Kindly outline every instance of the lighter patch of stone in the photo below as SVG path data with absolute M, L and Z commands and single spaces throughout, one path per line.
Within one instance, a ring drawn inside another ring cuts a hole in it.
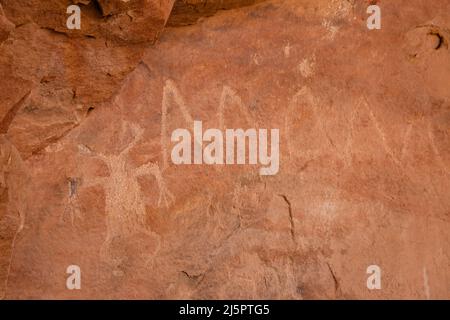
M 308 59 L 308 58 L 303 59 L 301 63 L 299 64 L 297 68 L 298 70 L 304 78 L 308 78 L 314 75 L 315 71 L 315 56 L 312 56 L 314 57 Z
M 291 47 L 289 41 L 286 46 L 285 46 L 283 50 L 285 58 L 289 58 L 290 56 L 290 51 Z
M 322 25 L 327 31 L 326 39 L 330 40 L 334 40 L 339 30 L 339 27 L 335 26 L 330 20 L 325 19 L 324 21 L 323 19 Z
M 428 301 L 429 299 L 430 301 L 430 289 L 428 275 L 426 267 L 424 267 L 423 270 L 423 277 L 424 285 L 425 295 Z

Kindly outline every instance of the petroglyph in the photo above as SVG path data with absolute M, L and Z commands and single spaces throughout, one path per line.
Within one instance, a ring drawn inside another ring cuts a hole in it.
M 285 114 L 284 124 L 286 137 L 287 148 L 290 159 L 292 155 L 291 131 L 292 119 L 291 115 L 294 113 L 295 109 L 300 102 L 303 101 L 309 106 L 314 107 L 316 103 L 315 99 L 311 92 L 311 91 L 308 87 L 304 86 L 292 97 L 288 106 L 287 110 Z
M 285 58 L 289 58 L 290 56 L 291 48 L 292 48 L 289 42 L 288 41 L 286 45 L 283 49 L 284 54 Z
M 360 102 L 356 108 L 351 108 L 351 113 L 349 119 L 349 123 L 348 132 L 345 145 L 343 154 L 346 167 L 350 167 L 352 164 L 352 148 L 354 141 L 355 127 L 354 125 L 357 114 L 357 110 L 359 109 L 361 101 Z
M 218 110 L 219 126 L 220 129 L 223 130 L 225 129 L 225 122 L 224 118 L 225 110 L 225 105 L 228 99 L 239 106 L 239 110 L 243 111 L 243 115 L 248 124 L 253 124 L 252 118 L 247 109 L 244 105 L 241 99 L 237 94 L 235 90 L 234 90 L 228 86 L 224 86 L 221 94 L 219 106 Z
M 79 198 L 78 200 L 77 190 L 79 183 L 80 182 L 78 178 L 69 178 L 67 182 L 68 182 L 68 200 L 60 219 L 62 222 L 67 214 L 68 216 L 69 214 L 70 221 L 72 226 L 74 226 L 75 218 L 80 218 L 81 216 L 81 212 L 79 204 Z
M 111 175 L 107 177 L 95 177 L 87 181 L 69 180 L 68 203 L 64 214 L 70 214 L 72 225 L 77 216 L 79 208 L 77 204 L 77 187 L 87 187 L 100 186 L 104 189 L 107 215 L 107 233 L 103 247 L 103 255 L 108 256 L 108 248 L 115 237 L 141 232 L 150 235 L 155 235 L 146 227 L 146 213 L 144 197 L 137 179 L 141 176 L 148 175 L 155 177 L 159 192 L 157 203 L 158 208 L 168 208 L 174 203 L 175 198 L 168 188 L 163 176 L 164 169 L 168 166 L 168 155 L 169 141 L 168 129 L 169 109 L 172 102 L 176 105 L 181 113 L 183 121 L 190 123 L 194 122 L 191 112 L 175 83 L 171 80 L 167 80 L 163 89 L 161 128 L 162 168 L 156 163 L 147 163 L 136 168 L 131 168 L 128 162 L 129 151 L 137 145 L 143 136 L 144 129 L 129 123 L 123 123 L 122 133 L 126 132 L 127 128 L 131 130 L 134 136 L 133 141 L 117 154 L 107 155 L 96 152 L 84 145 L 79 145 L 80 153 L 101 159 L 107 166 Z M 310 88 L 304 86 L 289 100 L 289 104 L 285 114 L 284 122 L 286 137 L 285 141 L 290 158 L 293 154 L 295 141 L 292 137 L 292 125 L 295 120 L 290 115 L 298 113 L 297 108 L 310 107 L 313 115 L 313 129 L 318 129 L 339 152 L 340 146 L 334 145 L 326 129 L 326 122 L 319 122 L 320 102 L 314 97 Z M 415 126 L 414 122 L 406 125 L 400 150 L 397 156 L 389 145 L 384 131 L 366 99 L 361 97 L 358 106 L 365 104 L 361 111 L 368 114 L 385 152 L 391 157 L 395 164 L 400 165 L 407 155 L 409 143 Z M 219 128 L 225 129 L 225 116 L 226 108 L 233 104 L 237 106 L 242 113 L 242 118 L 249 123 L 253 122 L 251 114 L 246 108 L 241 99 L 235 90 L 225 85 L 222 89 L 218 106 L 217 113 Z M 347 139 L 342 147 L 347 165 L 351 165 L 351 151 L 353 146 L 354 124 L 355 119 L 358 115 L 358 110 L 352 109 L 349 119 L 349 129 Z M 443 162 L 435 143 L 431 123 L 429 123 L 428 134 L 430 144 L 437 159 Z M 234 207 L 238 211 L 239 205 Z M 240 191 L 235 189 L 235 193 Z
M 441 154 L 435 141 L 432 125 L 430 119 L 423 119 L 403 125 L 403 131 L 398 151 L 396 151 L 390 146 L 387 135 L 379 120 L 373 111 L 365 97 L 361 97 L 356 105 L 358 107 L 352 107 L 346 125 L 348 129 L 347 137 L 342 146 L 335 143 L 332 138 L 326 127 L 326 121 L 323 116 L 324 114 L 323 110 L 319 108 L 320 102 L 313 95 L 311 91 L 308 87 L 304 86 L 291 98 L 285 114 L 284 123 L 286 142 L 289 158 L 293 156 L 295 140 L 292 135 L 294 134 L 292 126 L 297 119 L 291 115 L 300 114 L 300 108 L 310 107 L 313 117 L 314 122 L 311 130 L 318 130 L 335 150 L 338 155 L 342 157 L 347 167 L 351 166 L 352 162 L 352 150 L 354 146 L 355 125 L 355 121 L 360 111 L 368 115 L 375 131 L 379 142 L 391 160 L 405 172 L 405 167 L 403 163 L 410 151 L 410 146 L 413 133 L 423 125 L 428 126 L 425 131 L 427 135 L 426 137 L 434 155 L 436 160 L 446 173 L 450 172 L 445 161 Z M 324 152 L 319 150 L 304 150 L 304 154 L 314 158 L 317 152 Z
M 27 209 L 24 194 L 20 189 L 20 185 L 18 179 L 17 174 L 21 175 L 28 180 L 27 174 L 27 170 L 23 163 L 18 151 L 4 136 L 0 136 L 0 188 L 8 188 L 8 203 L 16 205 L 7 208 L 7 214 L 13 216 L 14 218 L 18 218 L 18 225 L 11 242 L 10 249 L 9 259 L 7 263 L 6 275 L 1 294 L 0 299 L 1 301 L 6 296 L 16 244 L 17 236 L 24 230 Z M 17 176 L 13 180 L 11 176 Z
M 173 81 L 169 79 L 167 80 L 163 89 L 162 106 L 161 131 L 161 143 L 163 163 L 163 170 L 168 167 L 168 156 L 169 140 L 167 132 L 167 122 L 169 103 L 169 97 L 171 96 L 174 100 L 176 104 L 179 108 L 186 123 L 193 123 L 194 120 L 189 112 L 184 100 Z
M 387 140 L 386 135 L 381 125 L 374 114 L 367 101 L 366 98 L 363 98 L 362 102 L 365 106 L 374 125 L 380 141 L 383 147 L 387 154 L 388 154 L 395 164 L 403 168 L 402 162 L 405 158 L 408 152 L 408 146 L 411 139 L 412 133 L 414 128 L 418 127 L 419 123 L 425 124 L 426 128 L 428 142 L 439 165 L 443 168 L 444 172 L 448 173 L 448 169 L 445 164 L 445 162 L 440 153 L 435 142 L 432 125 L 430 119 L 422 119 L 415 122 L 407 125 L 402 141 L 400 149 L 400 156 L 398 157 L 394 154 L 393 150 L 388 144 Z
M 436 145 L 431 121 L 429 119 L 427 129 L 430 145 L 437 160 L 442 168 L 443 168 L 444 172 L 449 173 L 449 170 L 446 165 L 444 160 L 441 155 L 437 146 Z
M 388 154 L 395 164 L 400 165 L 400 161 L 399 160 L 394 154 L 394 153 L 390 147 L 389 147 L 386 136 L 380 124 L 375 116 L 366 99 L 365 97 L 363 100 L 363 104 L 364 104 L 373 123 L 377 133 L 380 139 L 380 141 L 386 153 Z
M 308 78 L 313 76 L 315 72 L 315 56 L 314 54 L 311 58 L 307 58 L 303 59 L 301 63 L 299 64 L 297 68 L 300 73 L 304 78 Z
M 168 110 L 170 106 L 170 96 L 172 98 L 180 110 L 186 124 L 190 125 L 195 122 L 191 115 L 183 97 L 173 81 L 168 78 L 163 89 L 162 107 L 161 130 L 161 144 L 163 164 L 163 170 L 168 167 L 168 157 L 170 144 L 169 140 L 167 124 L 168 122 Z M 226 103 L 229 101 L 236 104 L 243 113 L 244 118 L 248 124 L 254 123 L 250 114 L 235 90 L 224 84 L 220 97 L 217 113 L 219 124 L 219 128 L 224 131 L 225 127 L 225 122 L 224 118 Z M 193 143 L 201 147 L 203 143 L 200 138 L 195 138 Z M 208 158 L 208 162 L 212 162 L 212 159 Z
M 137 168 L 136 176 L 151 175 L 155 177 L 159 190 L 160 190 L 157 204 L 159 208 L 160 207 L 164 207 L 168 208 L 175 202 L 175 198 L 168 188 L 163 177 L 160 169 L 158 165 L 153 163 L 147 163 Z
M 157 205 L 159 208 L 164 207 L 168 208 L 176 199 L 169 190 L 161 174 L 161 170 L 158 164 L 154 163 L 147 163 L 137 168 L 130 167 L 128 160 L 128 154 L 131 149 L 135 147 L 143 136 L 144 130 L 132 124 L 125 124 L 122 128 L 122 132 L 126 131 L 126 126 L 131 127 L 134 137 L 133 141 L 129 144 L 117 155 L 107 155 L 100 153 L 95 153 L 85 146 L 80 145 L 79 150 L 84 153 L 102 160 L 108 167 L 110 174 L 108 177 L 98 177 L 92 178 L 81 185 L 86 188 L 96 186 L 100 186 L 104 188 L 106 199 L 106 208 L 105 206 L 107 231 L 106 238 L 102 250 L 103 255 L 109 256 L 108 251 L 109 246 L 114 238 L 120 236 L 128 236 L 140 232 L 149 235 L 155 235 L 146 227 L 146 211 L 144 199 L 138 180 L 139 176 L 150 175 L 155 177 L 159 190 L 159 195 Z
M 328 20 L 324 20 L 322 23 L 322 26 L 326 29 L 327 33 L 327 34 L 325 38 L 329 40 L 334 40 L 335 37 L 339 30 L 339 27 L 333 25 L 332 21 Z
M 412 123 L 407 126 L 404 136 L 401 149 L 400 160 L 401 161 L 403 160 L 407 152 L 408 144 L 410 139 L 413 126 L 413 124 Z

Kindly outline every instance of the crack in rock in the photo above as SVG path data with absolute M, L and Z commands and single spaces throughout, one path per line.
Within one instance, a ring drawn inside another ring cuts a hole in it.
M 296 242 L 295 225 L 293 215 L 291 202 L 289 200 L 286 195 L 282 194 L 279 194 L 279 195 L 286 203 L 288 207 L 288 211 L 290 224 L 290 229 L 291 237 L 294 242 Z

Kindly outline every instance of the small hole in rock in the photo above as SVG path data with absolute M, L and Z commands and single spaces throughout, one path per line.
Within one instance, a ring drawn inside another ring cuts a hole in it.
M 87 115 L 89 115 L 95 108 L 91 106 L 91 108 L 90 106 L 87 110 Z
M 445 39 L 439 32 L 433 32 L 433 31 L 429 33 L 429 35 L 434 37 L 435 38 L 435 42 L 434 49 L 437 50 L 441 49 L 442 47 L 447 46 Z

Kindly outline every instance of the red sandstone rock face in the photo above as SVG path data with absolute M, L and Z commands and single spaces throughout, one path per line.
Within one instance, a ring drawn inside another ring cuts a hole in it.
M 79 124 L 96 105 L 110 98 L 126 75 L 134 69 L 141 59 L 145 46 L 153 42 L 163 27 L 173 4 L 172 0 L 164 1 L 131 1 L 122 5 L 123 1 L 99 1 L 98 7 L 94 1 L 78 1 L 82 11 L 81 30 L 69 30 L 66 26 L 68 1 L 61 0 L 44 2 L 31 0 L 9 1 L 1 1 L 5 15 L 1 14 L 0 40 L 6 37 L 0 49 L 0 67 L 1 73 L 8 76 L 1 78 L 0 119 L 10 111 L 16 114 L 8 130 L 9 137 L 18 148 L 24 159 L 55 141 Z M 21 100 L 21 106 L 14 107 Z
M 169 26 L 183 26 L 196 23 L 201 18 L 211 16 L 218 12 L 220 10 L 226 10 L 250 5 L 266 1 L 264 0 L 195 0 L 176 0 L 167 24 Z
M 174 0 L 152 0 L 148 1 L 142 0 L 133 0 L 129 1 L 117 0 L 110 1 L 100 0 L 81 0 L 77 1 L 59 0 L 46 1 L 32 0 L 2 0 L 3 6 L 6 14 L 15 25 L 21 25 L 33 22 L 37 24 L 42 28 L 52 30 L 75 37 L 86 36 L 105 39 L 109 41 L 127 44 L 138 42 L 152 42 L 164 26 L 171 10 Z M 78 30 L 69 30 L 66 26 L 68 15 L 66 11 L 69 5 L 74 3 L 80 6 L 82 14 L 82 28 Z
M 18 27 L 25 12 L 7 1 L 1 1 L 5 14 L 0 13 L 0 66 L 2 73 L 1 109 L 0 208 L 1 256 L 0 287 L 5 298 L 334 298 L 450 298 L 450 232 L 450 101 L 449 4 L 418 0 L 412 1 L 379 2 L 383 11 L 382 30 L 368 31 L 365 25 L 367 1 L 272 0 L 254 6 L 221 12 L 190 26 L 166 28 L 156 45 L 146 47 L 144 57 L 132 42 L 102 48 L 100 39 L 68 38 L 40 27 L 56 29 L 37 20 Z M 173 165 L 170 160 L 170 133 L 177 128 L 192 128 L 192 120 L 201 120 L 206 128 L 237 128 L 280 128 L 280 170 L 276 176 L 259 176 L 258 166 Z M 371 291 L 366 288 L 366 267 L 375 263 L 382 268 L 382 289 Z M 82 269 L 82 290 L 66 290 L 66 268 L 73 263 Z M 103 15 L 119 14 L 129 9 L 119 2 L 98 1 Z M 103 75 L 113 71 L 111 82 Z

